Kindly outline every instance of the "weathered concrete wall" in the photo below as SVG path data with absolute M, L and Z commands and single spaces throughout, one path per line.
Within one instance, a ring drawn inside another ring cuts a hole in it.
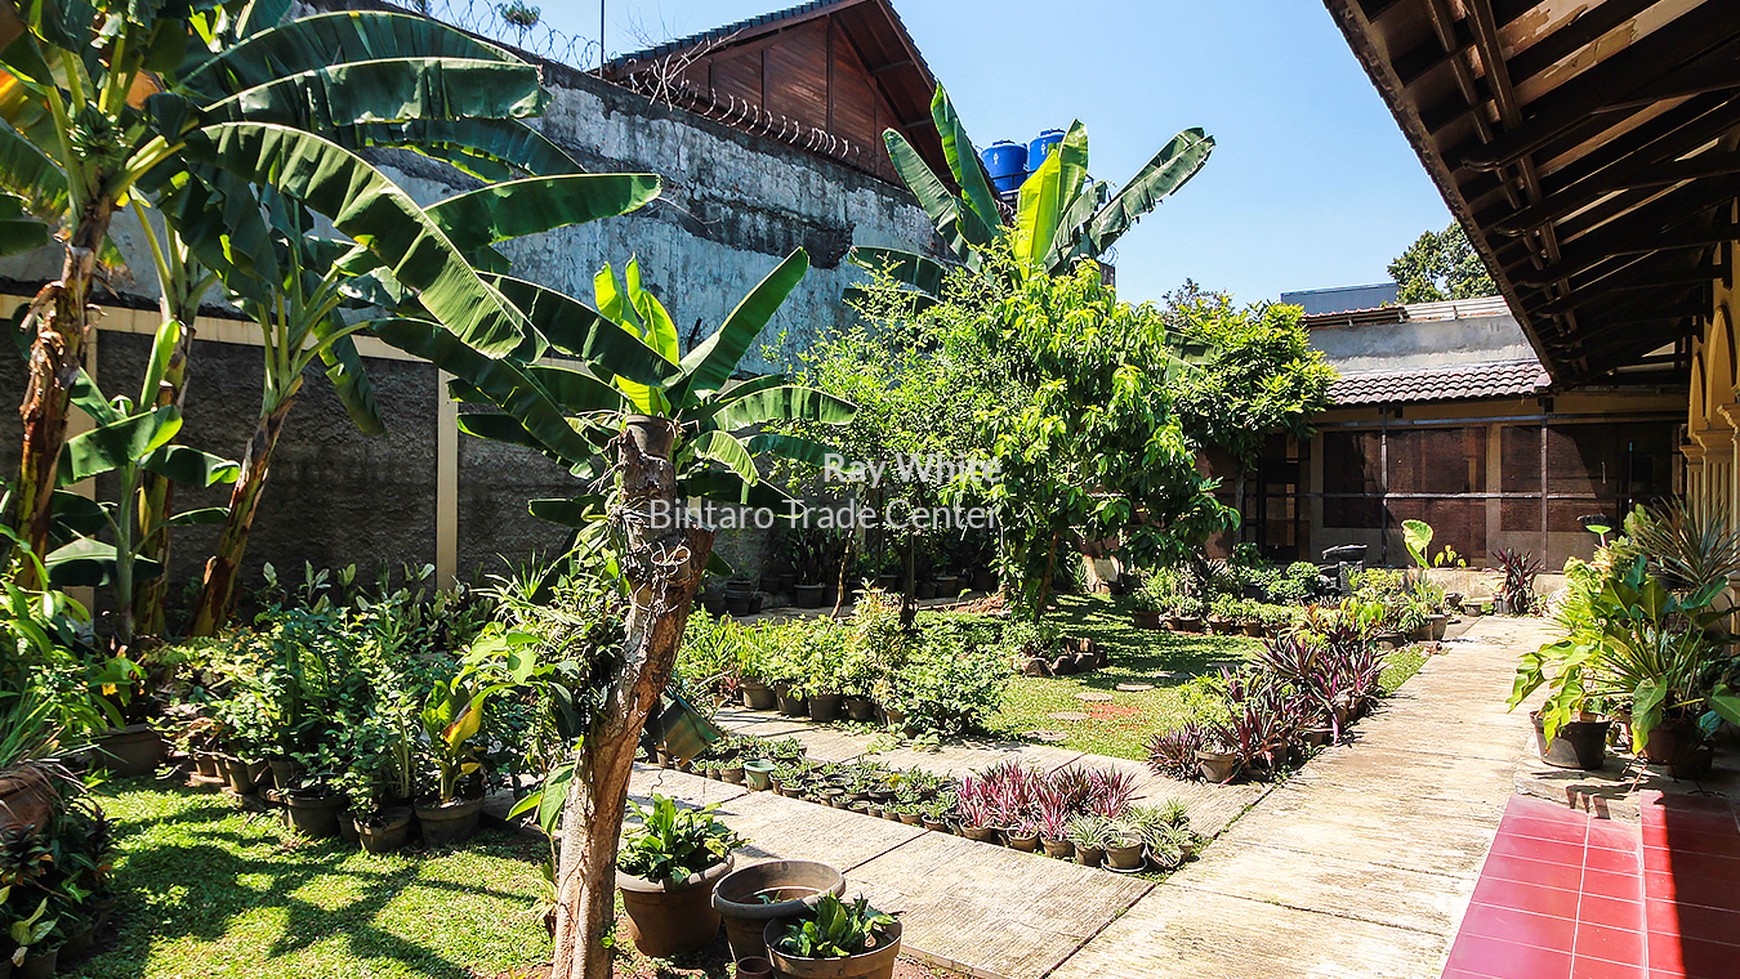
M 846 316 L 838 297 L 860 274 L 844 260 L 852 244 L 931 248 L 934 237 L 927 218 L 905 191 L 823 157 L 719 125 L 555 64 L 545 68 L 554 101 L 537 126 L 591 171 L 656 172 L 665 178 L 663 198 L 634 214 L 504 245 L 517 274 L 590 300 L 592 276 L 606 260 L 619 268 L 638 254 L 648 286 L 672 312 L 686 349 L 715 330 L 746 292 L 796 246 L 808 249 L 813 270 L 771 324 L 745 363 L 753 371 L 773 367 L 762 346 L 796 347 Z M 289 419 L 247 566 L 251 581 L 263 561 L 294 570 L 306 559 L 320 565 L 434 560 L 437 391 L 434 369 L 405 363 L 371 362 L 390 435 L 368 440 L 354 430 L 323 377 L 311 372 L 300 403 Z M 464 579 L 561 544 L 563 532 L 525 513 L 527 499 L 572 494 L 577 484 L 566 473 L 532 453 L 460 437 L 457 570 Z M 258 347 L 200 341 L 193 359 L 186 441 L 210 451 L 240 456 L 258 411 L 260 366 Z M 120 305 L 154 304 L 157 293 L 148 253 L 132 214 L 117 217 L 114 237 L 130 269 L 110 281 Z M 477 185 L 409 152 L 386 151 L 376 161 L 420 201 L 429 202 Z M 100 382 L 119 391 L 137 385 L 144 338 L 105 336 L 100 344 Z M 11 409 L 22 390 L 22 372 L 7 358 L 0 376 L 0 472 L 15 471 L 19 425 Z M 22 295 L 58 273 L 59 253 L 52 248 L 0 260 L 0 278 Z M 210 529 L 190 529 L 177 537 L 173 574 L 195 576 L 215 534 Z M 731 540 L 734 560 L 760 565 L 760 542 Z
M 1339 371 L 1350 372 L 1369 370 L 1397 370 L 1530 359 L 1536 356 L 1514 317 L 1507 312 L 1495 315 L 1350 326 L 1321 326 L 1311 329 L 1310 340 Z

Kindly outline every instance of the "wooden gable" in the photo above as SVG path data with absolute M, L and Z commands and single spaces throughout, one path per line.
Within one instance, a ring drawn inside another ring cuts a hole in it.
M 888 181 L 900 182 L 885 152 L 882 135 L 886 128 L 901 132 L 939 173 L 947 170 L 928 106 L 936 84 L 888 0 L 822 0 L 622 57 L 606 67 L 606 78 L 748 132 L 774 138 L 831 158 Z

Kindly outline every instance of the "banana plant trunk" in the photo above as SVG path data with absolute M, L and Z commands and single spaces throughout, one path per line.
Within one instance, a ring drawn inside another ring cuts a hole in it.
M 171 480 L 156 473 L 145 472 L 137 518 L 140 558 L 158 562 L 162 573 L 137 588 L 133 609 L 135 633 L 146 636 L 162 636 L 165 626 L 165 604 L 168 594 L 171 535 L 166 523 L 173 505 L 174 487 Z M 187 366 L 194 334 L 193 322 L 197 312 L 197 297 L 189 309 L 174 309 L 166 298 L 161 305 L 164 317 L 182 324 L 180 339 L 168 360 L 156 404 L 181 407 L 184 403 Z
M 228 513 L 215 550 L 206 563 L 201 594 L 189 635 L 201 637 L 214 636 L 227 622 L 236 602 L 236 586 L 250 531 L 269 475 L 271 462 L 285 419 L 295 400 L 292 396 L 263 413 L 251 439 L 237 480 L 233 487 Z
M 714 540 L 713 530 L 691 526 L 655 529 L 652 521 L 624 520 L 626 548 L 622 563 L 631 601 L 627 615 L 622 662 L 607 692 L 599 720 L 576 749 L 576 771 L 564 805 L 556 880 L 555 945 L 551 979 L 608 979 L 612 971 L 612 949 L 604 943 L 614 924 L 616 860 L 630 777 L 645 720 L 670 679 L 685 628 Z M 655 500 L 673 508 L 677 502 L 675 470 L 670 460 L 677 430 L 669 419 L 634 417 L 615 444 L 621 487 L 620 505 L 627 513 L 649 512 Z
M 41 559 L 48 551 L 52 499 L 60 456 L 67 437 L 71 387 L 81 367 L 92 324 L 88 302 L 98 251 L 106 238 L 114 204 L 99 197 L 84 210 L 68 242 L 60 279 L 43 287 L 35 297 L 22 326 L 32 337 L 24 398 L 21 403 L 22 447 L 10 521 L 34 554 Z M 24 562 L 22 573 L 28 581 L 33 574 L 32 562 Z

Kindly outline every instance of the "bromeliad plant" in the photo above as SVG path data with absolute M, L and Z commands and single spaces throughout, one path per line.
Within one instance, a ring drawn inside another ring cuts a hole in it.
M 831 893 L 826 893 L 803 919 L 791 924 L 776 945 L 778 952 L 795 957 L 817 959 L 842 958 L 861 954 L 880 947 L 888 938 L 887 928 L 896 924 L 896 918 L 875 909 L 863 895 L 848 903 Z
M 697 809 L 681 808 L 670 798 L 654 794 L 651 807 L 632 806 L 642 825 L 625 835 L 616 865 L 621 871 L 649 881 L 679 883 L 718 864 L 745 841 L 716 818 L 717 804 Z
M 1513 710 L 1544 685 L 1550 694 L 1540 710 L 1547 738 L 1585 712 L 1597 713 L 1628 705 L 1634 744 L 1643 750 L 1654 730 L 1669 722 L 1699 721 L 1711 726 L 1718 719 L 1740 724 L 1740 696 L 1724 678 L 1733 665 L 1725 650 L 1731 639 L 1722 629 L 1729 613 L 1714 606 L 1728 586 L 1726 575 L 1685 592 L 1676 592 L 1649 570 L 1647 557 L 1640 556 L 1617 577 L 1608 579 L 1592 602 L 1590 619 L 1564 639 L 1523 655 L 1508 705 Z

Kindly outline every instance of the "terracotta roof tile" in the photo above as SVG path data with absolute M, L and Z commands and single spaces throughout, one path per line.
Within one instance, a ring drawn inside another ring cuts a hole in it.
M 1330 397 L 1337 406 L 1427 402 L 1521 396 L 1534 394 L 1551 386 L 1553 379 L 1533 359 L 1396 370 L 1346 372 L 1331 386 Z

